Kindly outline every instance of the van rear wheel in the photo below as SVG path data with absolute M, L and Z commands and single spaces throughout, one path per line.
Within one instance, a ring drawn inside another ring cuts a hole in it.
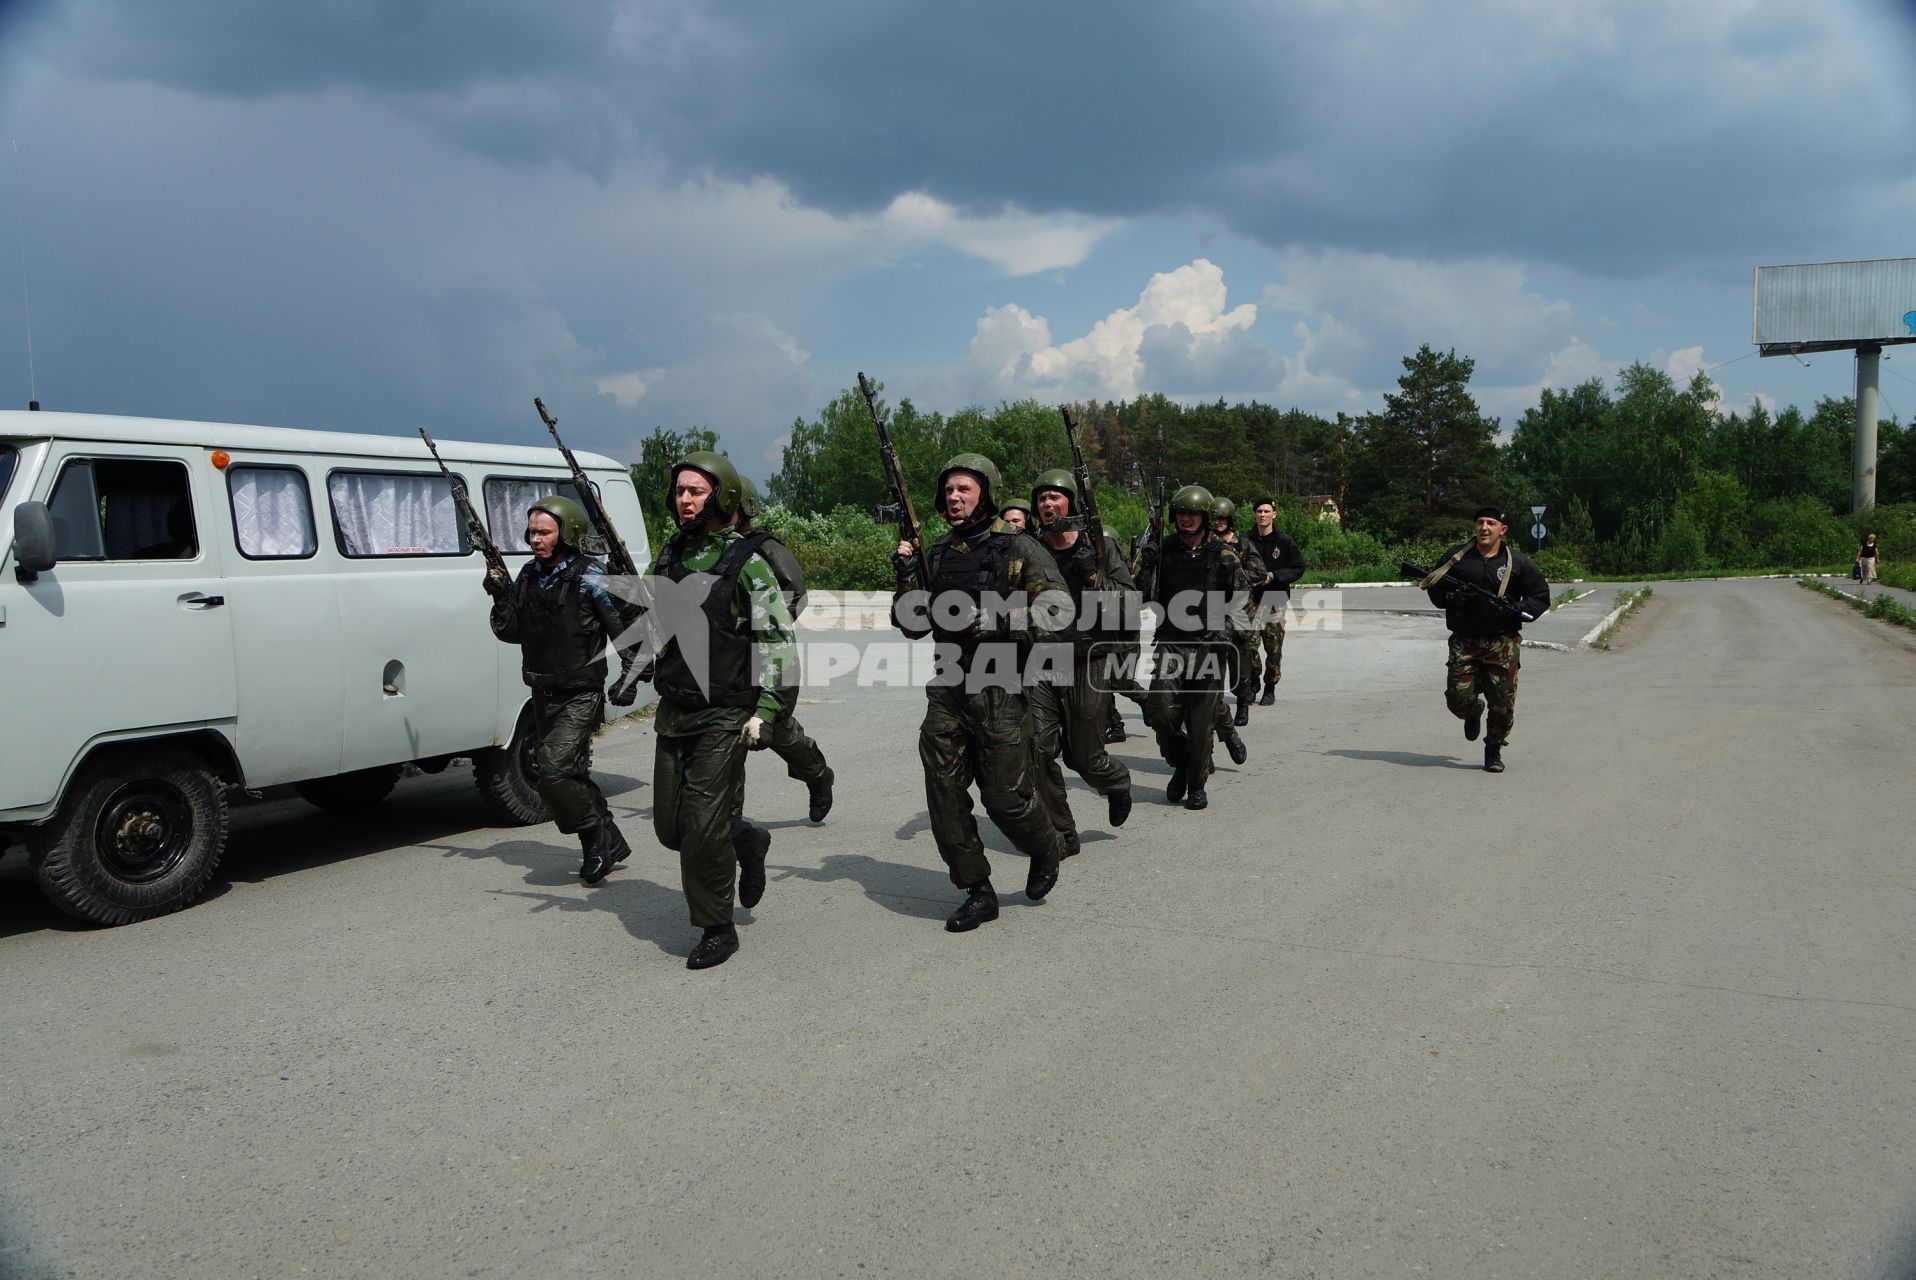
M 37 879 L 44 895 L 66 913 L 99 924 L 124 924 L 185 908 L 199 895 L 217 867 L 226 842 L 229 818 L 223 788 L 198 759 L 184 752 L 170 751 L 137 758 L 122 757 L 87 765 L 55 820 L 40 832 L 29 847 Z
M 394 788 L 401 775 L 402 768 L 398 763 L 353 771 L 329 777 L 308 780 L 294 784 L 294 788 L 304 799 L 320 808 L 332 811 L 347 811 L 368 808 L 382 801 Z
M 473 755 L 476 786 L 487 808 L 502 825 L 532 825 L 550 821 L 550 812 L 534 781 L 534 753 L 537 741 L 531 706 L 527 706 L 521 713 L 512 738 L 506 746 L 488 748 Z

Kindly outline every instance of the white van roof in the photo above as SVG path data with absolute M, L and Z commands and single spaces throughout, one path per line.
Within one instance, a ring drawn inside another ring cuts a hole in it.
M 12 410 L 0 410 L 0 439 L 58 439 L 170 445 L 306 455 L 325 454 L 399 459 L 410 462 L 432 461 L 418 436 L 391 436 L 320 430 L 159 419 L 84 413 Z M 556 448 L 479 443 L 440 438 L 435 431 L 434 441 L 447 461 L 549 467 L 562 464 Z M 608 456 L 573 450 L 582 468 L 625 472 L 627 467 Z

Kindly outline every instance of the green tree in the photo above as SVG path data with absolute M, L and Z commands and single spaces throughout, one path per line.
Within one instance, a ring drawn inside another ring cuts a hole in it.
M 1703 541 L 1705 563 L 1713 567 L 1735 567 L 1745 563 L 1749 553 L 1747 534 L 1749 499 L 1743 484 L 1733 475 L 1716 471 L 1699 471 L 1690 487 L 1676 503 L 1676 513 L 1696 529 Z
M 1467 389 L 1475 361 L 1451 351 L 1439 355 L 1427 344 L 1405 359 L 1398 392 L 1385 395 L 1385 411 L 1359 419 L 1353 444 L 1350 503 L 1360 524 L 1375 533 L 1407 537 L 1455 524 L 1488 497 L 1496 464 L 1495 421 L 1484 417 Z
M 1916 425 L 1900 428 L 1893 418 L 1879 423 L 1877 494 L 1878 505 L 1916 502 Z

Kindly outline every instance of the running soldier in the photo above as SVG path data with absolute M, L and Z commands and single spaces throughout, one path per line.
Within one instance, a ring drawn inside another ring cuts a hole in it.
M 819 747 L 796 720 L 795 710 L 802 681 L 797 652 L 782 672 L 783 682 L 778 690 L 781 711 L 769 726 L 769 749 L 786 763 L 788 776 L 807 785 L 809 796 L 808 820 L 820 824 L 832 809 L 835 776 Z M 776 577 L 794 627 L 808 602 L 803 569 L 787 545 L 769 531 L 752 528 L 761 506 L 757 488 L 749 478 L 740 477 L 741 498 L 735 525 L 745 541 L 764 557 Z M 744 785 L 740 785 L 733 816 L 743 817 Z
M 583 508 L 571 497 L 549 494 L 528 507 L 524 537 L 533 556 L 511 583 L 495 570 L 484 579 L 485 590 L 494 597 L 489 626 L 500 641 L 521 646 L 522 678 L 530 689 L 536 736 L 532 773 L 538 791 L 561 833 L 578 835 L 582 854 L 580 877 L 586 885 L 597 885 L 631 853 L 629 843 L 617 828 L 603 794 L 591 778 L 587 767 L 591 738 L 603 720 L 607 674 L 606 648 L 627 629 L 626 610 L 613 598 L 603 566 L 579 549 L 590 524 Z M 629 706 L 635 699 L 635 687 L 624 681 L 612 701 Z M 622 665 L 629 671 L 634 654 L 621 652 Z
M 1269 707 L 1275 703 L 1275 688 L 1281 679 L 1281 661 L 1291 588 L 1303 575 L 1307 566 L 1297 543 L 1275 523 L 1276 509 L 1271 498 L 1258 498 L 1254 504 L 1255 525 L 1246 542 L 1259 554 L 1271 576 L 1270 581 L 1258 591 L 1258 634 L 1262 649 L 1262 692 L 1256 704 Z M 1258 673 L 1257 651 L 1252 649 L 1250 669 L 1254 676 Z
M 1144 602 L 1157 605 L 1153 680 L 1145 702 L 1145 718 L 1154 730 L 1162 758 L 1173 767 L 1166 798 L 1195 811 L 1208 805 L 1205 786 L 1213 770 L 1212 751 L 1220 700 L 1226 690 L 1231 662 L 1221 614 L 1241 572 L 1235 549 L 1209 536 L 1212 495 L 1200 485 L 1181 487 L 1171 499 L 1172 536 L 1142 548 L 1135 576 Z
M 735 871 L 738 903 L 750 909 L 762 899 L 770 832 L 736 815 L 746 752 L 770 746 L 794 643 L 786 605 L 773 567 L 734 525 L 742 491 L 733 465 L 720 454 L 699 450 L 672 466 L 670 499 L 679 527 L 657 554 L 650 576 L 683 584 L 689 577 L 703 595 L 661 642 L 653 678 L 657 692 L 654 827 L 661 845 L 678 852 L 690 920 L 703 934 L 687 959 L 687 968 L 702 969 L 724 964 L 740 947 L 733 919 Z
M 1489 710 L 1483 769 L 1496 774 L 1505 771 L 1501 753 L 1513 725 L 1520 660 L 1522 622 L 1542 616 L 1549 606 L 1549 584 L 1534 562 L 1502 541 L 1508 529 L 1502 508 L 1489 505 L 1476 511 L 1473 539 L 1449 550 L 1422 584 L 1433 604 L 1445 609 L 1449 638 L 1445 701 L 1453 714 L 1464 721 L 1466 740 L 1475 741 L 1481 733 L 1485 706 Z
M 1026 896 L 1041 902 L 1055 885 L 1065 845 L 1036 787 L 1022 669 L 1031 641 L 1050 637 L 1066 625 L 1065 581 L 1043 547 L 996 516 L 1003 489 L 995 463 L 969 452 L 952 458 L 937 478 L 938 507 L 952 528 L 928 550 L 931 582 L 918 582 L 915 547 L 901 539 L 893 556 L 897 580 L 891 620 L 908 639 L 932 635 L 937 642 L 938 672 L 926 689 L 927 709 L 918 737 L 931 829 L 953 883 L 968 896 L 945 923 L 951 932 L 969 931 L 999 917 L 999 905 L 973 811 L 970 786 L 975 781 L 988 816 L 1030 861 Z
M 1071 471 L 1060 468 L 1043 472 L 1035 482 L 1032 497 L 1045 545 L 1070 591 L 1074 608 L 1074 642 L 1046 645 L 1033 656 L 1053 661 L 1032 663 L 1027 671 L 1026 696 L 1032 720 L 1037 785 L 1066 844 L 1064 857 L 1079 852 L 1079 835 L 1068 801 L 1059 757 L 1107 800 L 1109 826 L 1121 827 L 1132 809 L 1130 770 L 1105 750 L 1106 721 L 1113 702 L 1105 643 L 1122 634 L 1126 599 L 1135 589 L 1118 542 L 1106 533 L 1101 557 L 1092 548 L 1088 534 L 1070 525 L 1078 510 L 1077 484 Z

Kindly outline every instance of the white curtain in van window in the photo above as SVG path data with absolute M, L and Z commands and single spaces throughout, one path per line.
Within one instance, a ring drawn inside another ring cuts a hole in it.
M 556 486 L 551 481 L 505 478 L 493 478 L 485 481 L 484 485 L 488 524 L 494 541 L 505 553 L 527 553 L 530 549 L 524 539 L 526 515 L 531 504 L 539 498 L 555 492 L 574 493 L 573 485 Z
M 458 520 L 449 487 L 441 476 L 335 473 L 327 482 L 332 508 L 346 554 L 354 556 L 457 554 L 460 549 Z
M 243 554 L 252 558 L 295 558 L 309 556 L 316 551 L 308 490 L 304 472 L 286 469 L 234 467 L 229 474 L 237 544 Z

